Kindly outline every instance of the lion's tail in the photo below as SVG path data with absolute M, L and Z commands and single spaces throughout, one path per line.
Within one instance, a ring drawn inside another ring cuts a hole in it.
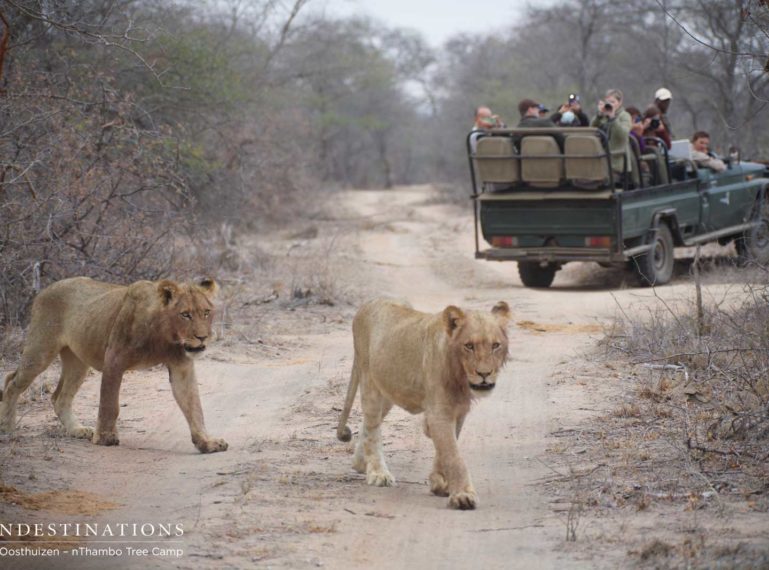
M 356 354 L 353 363 L 351 376 L 343 409 L 339 421 L 337 429 L 337 436 L 340 441 L 349 442 L 352 437 L 352 433 L 350 429 L 347 425 L 347 421 L 357 392 L 360 378 L 359 360 Z

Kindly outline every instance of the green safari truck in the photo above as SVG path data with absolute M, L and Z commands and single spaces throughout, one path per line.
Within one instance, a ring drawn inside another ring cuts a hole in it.
M 608 142 L 602 131 L 591 128 L 529 128 L 471 132 L 466 139 L 473 190 L 476 258 L 497 261 L 517 261 L 522 284 L 531 287 L 549 287 L 557 271 L 569 261 L 593 261 L 605 265 L 628 264 L 646 285 L 660 285 L 671 281 L 675 247 L 717 242 L 724 245 L 734 240 L 740 261 L 769 264 L 769 167 L 756 163 L 728 159 L 726 170 L 718 173 L 699 167 L 688 157 L 671 158 L 663 142 L 657 139 L 647 139 L 643 154 L 631 138 L 631 153 L 622 153 L 622 171 L 613 171 Z M 488 246 L 481 248 L 481 236 Z

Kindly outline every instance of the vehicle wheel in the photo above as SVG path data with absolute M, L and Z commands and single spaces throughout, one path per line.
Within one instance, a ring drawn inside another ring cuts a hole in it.
M 738 261 L 741 265 L 756 264 L 763 266 L 769 265 L 769 205 L 765 201 L 760 210 L 758 217 L 759 224 L 755 227 L 745 231 L 742 235 L 735 240 L 735 244 L 738 256 Z
M 674 262 L 674 248 L 672 234 L 667 224 L 661 223 L 655 232 L 652 249 L 648 252 L 633 259 L 633 263 L 643 285 L 655 286 L 668 283 L 672 278 Z
M 555 264 L 548 264 L 543 267 L 539 262 L 518 262 L 518 267 L 519 275 L 523 284 L 528 287 L 537 288 L 547 288 L 552 284 L 556 272 L 558 268 Z

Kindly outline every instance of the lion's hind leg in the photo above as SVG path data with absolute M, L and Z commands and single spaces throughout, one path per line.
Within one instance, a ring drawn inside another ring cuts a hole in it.
M 64 348 L 61 352 L 62 369 L 60 379 L 52 397 L 54 409 L 63 425 L 67 435 L 76 438 L 89 439 L 93 438 L 93 429 L 82 425 L 72 410 L 72 402 L 88 373 L 89 366 L 83 362 L 68 348 Z
M 38 375 L 48 368 L 58 352 L 58 347 L 52 344 L 46 345 L 49 341 L 41 338 L 41 342 L 35 342 L 28 340 L 23 352 L 20 364 L 17 370 L 6 376 L 4 388 L 0 405 L 0 433 L 11 433 L 15 426 L 16 407 L 19 396 L 24 392 Z
M 374 386 L 369 381 L 364 381 L 361 390 L 361 399 L 364 418 L 359 441 L 358 441 L 352 466 L 361 472 L 364 463 L 367 483 L 373 486 L 391 486 L 395 484 L 395 479 L 388 469 L 385 460 L 381 438 L 381 425 L 384 418 L 392 407 L 392 403 Z

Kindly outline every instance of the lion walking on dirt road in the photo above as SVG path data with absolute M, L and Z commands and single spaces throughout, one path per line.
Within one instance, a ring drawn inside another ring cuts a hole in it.
M 339 440 L 349 441 L 352 433 L 346 424 L 359 384 L 364 419 L 354 453 L 353 468 L 365 474 L 369 485 L 390 486 L 395 482 L 386 465 L 381 438 L 381 423 L 394 403 L 413 414 L 425 412 L 425 432 L 433 441 L 436 451 L 433 469 L 429 478 L 431 493 L 449 497 L 449 506 L 460 509 L 474 509 L 477 503 L 477 495 L 464 462 L 459 453 L 457 440 L 475 394 L 486 393 L 495 386 L 497 375 L 509 356 L 506 328 L 511 312 L 505 302 L 498 303 L 490 312 L 468 311 L 449 305 L 439 314 L 428 314 L 416 311 L 406 304 L 380 298 L 362 306 L 353 320 L 354 359 L 350 383 L 337 431 Z
M 61 376 L 52 398 L 55 411 L 69 436 L 90 439 L 98 445 L 119 445 L 116 424 L 119 412 L 119 393 L 124 371 L 165 364 L 169 370 L 172 392 L 190 427 L 193 443 L 201 453 L 224 451 L 229 447 L 224 440 L 211 438 L 206 432 L 192 358 L 206 350 L 205 342 L 210 337 L 213 314 L 212 300 L 218 287 L 212 279 L 205 279 L 193 285 L 166 280 L 155 282 L 141 281 L 125 286 L 104 283 L 81 276 L 57 282 L 40 292 L 33 303 L 31 320 L 19 368 L 6 377 L 0 405 L 0 432 L 11 433 L 15 426 L 15 411 L 18 398 L 59 354 L 62 362 Z M 72 411 L 72 401 L 86 377 L 90 367 L 102 372 L 99 409 L 96 430 L 83 426 Z

